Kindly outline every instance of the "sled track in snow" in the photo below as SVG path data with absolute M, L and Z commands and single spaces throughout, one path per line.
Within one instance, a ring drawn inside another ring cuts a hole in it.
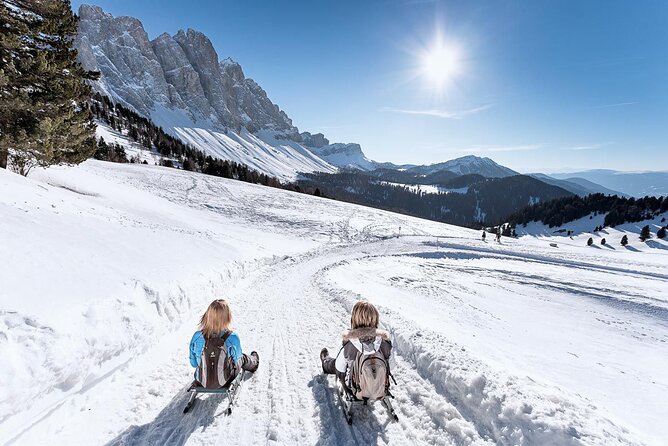
M 497 374 L 441 336 L 420 328 L 416 323 L 387 308 L 382 309 L 384 325 L 394 334 L 395 357 L 391 366 L 398 383 L 392 389 L 399 422 L 392 421 L 380 405 L 356 410 L 352 427 L 346 424 L 335 394 L 333 378 L 322 375 L 318 357 L 322 346 L 336 354 L 341 332 L 348 324 L 352 306 L 359 296 L 329 283 L 327 273 L 350 262 L 377 258 L 426 255 L 437 256 L 446 245 L 432 246 L 405 242 L 401 239 L 369 241 L 318 249 L 265 266 L 241 278 L 231 287 L 227 296 L 233 303 L 235 321 L 245 351 L 257 350 L 260 355 L 260 368 L 241 388 L 232 416 L 225 416 L 216 396 L 201 397 L 190 414 L 180 413 L 188 397 L 184 387 L 191 375 L 185 351 L 191 328 L 185 327 L 162 345 L 170 354 L 165 358 L 149 352 L 137 361 L 155 365 L 130 364 L 89 391 L 94 394 L 72 401 L 54 411 L 63 418 L 92 406 L 97 412 L 90 415 L 103 431 L 104 399 L 118 392 L 126 392 L 127 406 L 112 414 L 125 420 L 127 427 L 121 432 L 109 431 L 108 445 L 189 444 L 315 444 L 323 446 L 357 444 L 450 444 L 454 445 L 487 444 L 579 444 L 588 425 L 577 418 L 580 413 L 565 403 L 556 406 L 572 421 L 561 427 L 532 418 L 530 407 L 514 407 L 506 403 L 510 391 L 512 402 L 522 398 L 523 390 L 503 382 L 504 376 Z M 611 434 L 607 444 L 624 443 L 614 426 L 609 426 Z M 444 346 L 440 352 L 434 352 L 423 346 L 426 340 Z M 143 379 L 131 370 L 135 366 L 144 373 L 149 368 L 152 379 Z M 446 248 L 466 254 L 474 251 L 452 244 Z M 143 397 L 157 391 L 155 401 L 146 407 Z M 585 437 L 585 443 L 606 444 L 598 437 Z M 348 221 L 341 229 L 346 240 L 356 239 L 347 231 Z M 154 414 L 150 421 L 136 414 L 147 410 Z M 35 426 L 36 430 L 54 428 L 48 421 Z M 489 255 L 504 256 L 504 251 L 493 250 Z

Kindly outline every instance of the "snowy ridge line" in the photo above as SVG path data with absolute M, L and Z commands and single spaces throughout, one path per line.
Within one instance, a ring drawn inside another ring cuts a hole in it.
M 643 443 L 629 441 L 629 431 L 594 412 L 595 406 L 580 396 L 568 395 L 560 388 L 536 382 L 529 377 L 518 377 L 495 371 L 457 345 L 449 341 L 445 336 L 414 326 L 394 311 L 381 307 L 383 315 L 382 326 L 391 333 L 394 343 L 394 354 L 414 367 L 420 377 L 429 382 L 433 387 L 433 393 L 442 397 L 458 411 L 465 420 L 472 424 L 481 437 L 500 445 L 560 444 L 627 445 L 642 445 Z M 322 290 L 350 311 L 355 303 L 364 297 L 356 293 L 338 287 L 326 278 L 326 272 L 348 263 L 348 259 L 326 266 L 317 277 L 317 281 Z M 383 257 L 378 255 L 369 255 L 356 260 Z
M 281 261 L 284 256 L 274 256 L 245 262 L 235 261 L 223 271 L 193 280 L 174 281 L 164 287 L 154 288 L 138 280 L 131 286 L 134 297 L 126 301 L 118 299 L 100 299 L 91 301 L 84 313 L 85 321 L 73 327 L 70 333 L 61 333 L 54 338 L 52 328 L 40 324 L 32 317 L 5 310 L 0 311 L 0 332 L 7 330 L 25 330 L 18 337 L 28 343 L 28 353 L 21 358 L 25 363 L 21 368 L 31 376 L 37 375 L 38 382 L 51 384 L 43 386 L 23 386 L 19 388 L 3 385 L 4 400 L 0 405 L 3 415 L 0 421 L 0 437 L 5 439 L 3 445 L 15 443 L 22 435 L 56 410 L 74 395 L 85 393 L 126 365 L 134 356 L 142 354 L 155 343 L 155 339 L 195 317 L 214 296 L 224 295 L 225 290 L 254 271 Z M 98 328 L 120 324 L 125 327 L 124 338 L 117 333 L 110 337 Z M 34 367 L 34 358 L 44 354 L 43 344 L 50 346 L 43 361 L 47 367 Z M 22 405 L 12 405 L 10 401 L 22 401 Z

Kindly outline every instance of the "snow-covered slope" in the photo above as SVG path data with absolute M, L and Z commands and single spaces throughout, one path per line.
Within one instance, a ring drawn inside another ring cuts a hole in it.
M 205 152 L 214 157 L 233 160 L 247 165 L 261 172 L 267 173 L 282 180 L 292 181 L 299 172 L 334 172 L 338 169 L 320 158 L 298 143 L 281 137 L 270 131 L 261 131 L 254 134 L 243 129 L 238 133 L 233 131 L 221 132 L 199 128 L 183 127 L 175 127 L 174 132 L 181 140 L 196 147 L 205 148 Z
M 158 164 L 163 157 L 156 151 L 150 151 L 140 144 L 132 140 L 125 134 L 115 130 L 102 122 L 96 122 L 96 129 L 95 134 L 98 141 L 101 137 L 107 144 L 117 144 L 123 147 L 129 160 L 132 156 L 140 162 L 146 161 L 147 163 L 154 164 Z
M 551 227 L 541 222 L 531 222 L 525 227 L 520 226 L 516 229 L 518 234 L 539 237 L 547 239 L 553 238 L 557 241 L 575 240 L 584 244 L 589 237 L 593 237 L 597 245 L 603 237 L 609 244 L 608 249 L 622 249 L 619 243 L 623 235 L 628 235 L 629 244 L 625 250 L 643 249 L 647 246 L 662 249 L 665 243 L 665 249 L 668 249 L 668 240 L 656 240 L 655 236 L 658 229 L 668 225 L 668 213 L 663 213 L 648 220 L 619 225 L 613 228 L 607 227 L 602 231 L 594 232 L 595 228 L 599 226 L 603 227 L 606 214 L 600 213 L 596 215 L 592 214 L 557 227 Z M 647 242 L 638 241 L 640 232 L 645 225 L 649 226 L 653 239 Z M 571 236 L 568 235 L 568 231 L 572 231 Z
M 28 180 L 0 169 L 0 403 L 0 439 L 13 444 L 215 444 L 325 444 L 661 444 L 668 434 L 663 422 L 668 416 L 668 333 L 666 297 L 668 250 L 635 244 L 636 251 L 587 248 L 578 243 L 554 248 L 540 239 L 503 240 L 502 244 L 480 242 L 478 232 L 325 199 L 167 168 L 89 161 L 78 167 L 37 171 Z M 379 305 L 383 324 L 394 336 L 393 372 L 399 385 L 392 386 L 400 422 L 389 422 L 380 407 L 360 408 L 350 429 L 339 412 L 331 378 L 322 377 L 317 355 L 323 346 L 336 351 L 353 302 L 361 296 Z M 187 417 L 181 413 L 192 371 L 187 362 L 187 343 L 206 304 L 219 296 L 232 301 L 236 328 L 245 351 L 258 350 L 261 359 L 259 371 L 243 386 L 233 415 L 221 415 L 220 398 L 203 399 Z

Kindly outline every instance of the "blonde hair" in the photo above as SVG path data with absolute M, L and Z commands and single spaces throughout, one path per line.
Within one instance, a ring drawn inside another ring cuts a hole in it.
M 365 327 L 369 327 L 378 328 L 379 318 L 379 313 L 373 304 L 365 301 L 358 301 L 353 308 L 351 318 L 351 328 L 353 329 Z
M 204 337 L 210 337 L 218 335 L 224 330 L 228 329 L 232 320 L 232 313 L 228 302 L 224 299 L 217 299 L 212 302 L 200 319 L 200 329 Z

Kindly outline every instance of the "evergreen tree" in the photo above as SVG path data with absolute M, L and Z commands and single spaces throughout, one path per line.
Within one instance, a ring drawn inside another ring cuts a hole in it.
M 642 229 L 640 233 L 640 240 L 644 242 L 645 241 L 650 238 L 651 238 L 651 234 L 650 230 L 649 225 L 645 225 Z
M 31 82 L 30 74 L 38 70 L 46 64 L 44 54 L 31 52 L 25 43 L 33 19 L 28 14 L 16 9 L 12 3 L 1 1 L 0 6 L 0 26 L 2 30 L 0 34 L 0 168 L 7 168 L 8 152 L 11 141 L 22 140 L 35 131 L 37 126 L 37 121 L 32 111 L 29 95 Z
M 587 245 L 590 246 L 593 244 L 593 238 L 590 237 L 587 242 Z
M 109 150 L 108 146 L 105 141 L 101 136 L 97 144 L 97 148 L 94 157 L 96 159 L 109 161 L 109 157 L 108 150 Z
M 8 55 L 13 62 L 8 65 L 8 75 L 2 73 L 1 88 L 3 111 L 0 126 L 0 150 L 3 158 L 7 153 L 12 168 L 26 176 L 33 166 L 47 166 L 55 164 L 76 164 L 88 158 L 95 151 L 94 124 L 90 111 L 82 104 L 91 96 L 91 87 L 85 82 L 96 78 L 98 74 L 86 71 L 76 60 L 77 53 L 73 46 L 73 41 L 76 35 L 78 19 L 73 13 L 69 1 L 2 0 L 2 20 L 8 20 L 10 31 L 7 38 L 2 38 L 2 56 Z M 21 47 L 14 52 L 12 45 L 18 40 Z M 9 100 L 9 107 L 5 108 L 5 99 Z
M 626 246 L 628 243 L 628 239 L 627 235 L 624 235 L 621 240 L 621 244 L 622 246 Z
M 657 238 L 662 239 L 666 237 L 666 229 L 664 226 L 657 231 Z
M 601 240 L 601 245 L 605 245 L 606 244 L 606 240 L 607 239 L 603 238 Z

